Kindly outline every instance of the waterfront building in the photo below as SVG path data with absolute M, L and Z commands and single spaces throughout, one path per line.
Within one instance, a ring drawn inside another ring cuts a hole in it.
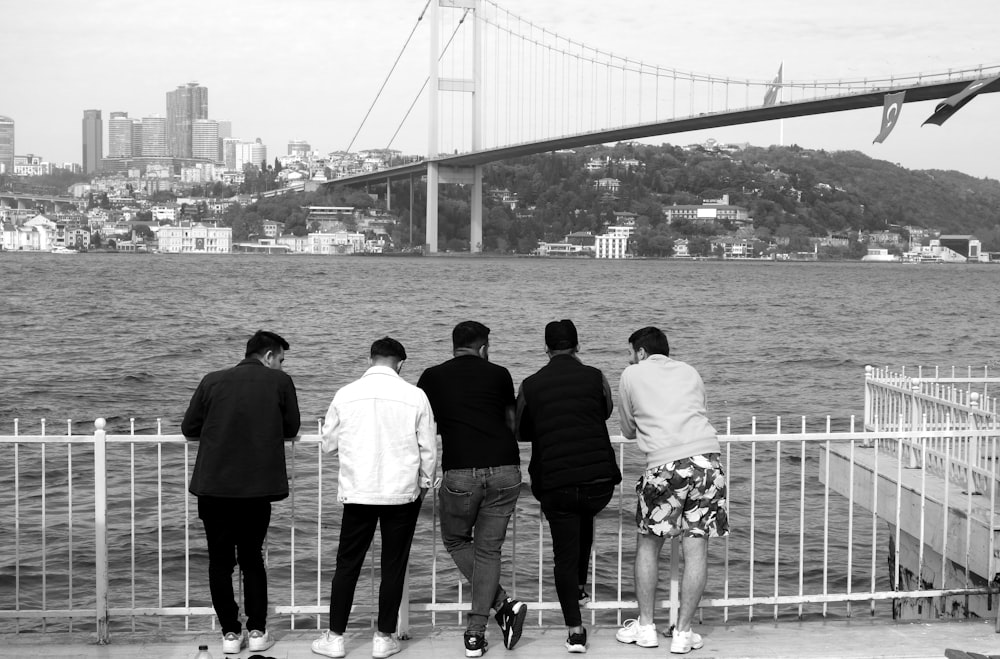
M 167 125 L 165 117 L 154 115 L 153 116 L 143 117 L 141 122 L 142 134 L 141 155 L 144 157 L 163 157 L 167 155 Z
M 362 233 L 343 231 L 332 233 L 311 233 L 306 236 L 308 243 L 307 252 L 314 254 L 348 254 L 363 253 L 365 244 L 365 235 Z
M 84 110 L 84 116 L 82 122 L 82 158 L 83 170 L 85 174 L 95 173 L 100 170 L 101 161 L 103 157 L 103 124 L 100 109 Z
M 19 226 L 12 224 L 5 224 L 2 237 L 2 245 L 4 250 L 15 251 L 48 251 L 55 247 L 58 231 L 57 223 L 39 213 Z
M 133 120 L 128 118 L 128 112 L 111 112 L 108 124 L 108 158 L 129 158 L 133 156 Z
M 166 94 L 167 115 L 166 119 L 167 129 L 167 149 L 168 155 L 181 158 L 191 158 L 193 145 L 193 127 L 195 120 L 208 118 L 208 92 L 206 87 L 201 86 L 196 82 L 191 82 L 186 85 L 178 86 L 177 89 Z
M 595 236 L 594 245 L 594 254 L 596 258 L 617 259 L 628 258 L 628 242 L 630 237 L 634 231 L 634 226 L 612 226 L 608 228 L 606 233 Z
M 0 116 L 0 173 L 9 173 L 13 172 L 14 166 L 15 142 L 15 124 L 13 119 L 5 116 Z
M 194 122 L 192 130 L 192 158 L 200 160 L 205 160 L 215 163 L 219 158 L 219 125 L 215 120 L 209 119 L 199 119 Z
M 228 227 L 219 227 L 199 223 L 189 226 L 161 226 L 158 233 L 159 251 L 166 253 L 199 253 L 203 254 L 214 253 L 230 253 L 232 245 L 232 229 Z

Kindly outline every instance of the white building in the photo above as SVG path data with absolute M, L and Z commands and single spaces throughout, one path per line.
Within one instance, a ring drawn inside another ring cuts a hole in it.
M 58 229 L 57 224 L 43 215 L 37 215 L 18 226 L 11 224 L 4 224 L 1 239 L 4 250 L 48 251 L 56 246 Z
M 308 240 L 307 252 L 314 254 L 351 254 L 364 252 L 365 242 L 365 234 L 347 231 L 331 233 L 311 233 L 306 236 Z
M 158 233 L 159 250 L 165 253 L 231 253 L 232 239 L 232 229 L 228 227 L 219 227 L 209 226 L 200 223 L 190 226 L 161 226 Z
M 606 233 L 601 235 L 595 236 L 594 250 L 596 258 L 620 259 L 628 257 L 628 241 L 634 231 L 634 226 L 609 226 Z

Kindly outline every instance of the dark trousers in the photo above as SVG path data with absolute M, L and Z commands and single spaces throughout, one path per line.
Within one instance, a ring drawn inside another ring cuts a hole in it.
M 390 635 L 397 630 L 398 610 L 402 600 L 405 575 L 416 524 L 422 500 L 418 499 L 411 503 L 399 505 L 379 505 L 345 504 L 338 547 L 335 572 L 332 580 L 330 608 L 330 628 L 334 633 L 343 634 L 346 629 L 356 587 L 365 558 L 374 536 L 376 525 L 380 528 L 382 542 L 380 559 L 381 579 L 379 590 L 377 630 Z
M 582 621 L 580 610 L 578 585 L 586 584 L 590 554 L 594 535 L 594 518 L 610 501 L 614 493 L 615 485 L 607 484 L 572 486 L 543 491 L 539 497 L 542 511 L 549 523 L 553 549 L 555 584 L 566 627 L 575 627 L 581 625 Z
M 247 629 L 265 631 L 268 602 L 266 576 L 262 548 L 268 530 L 271 514 L 271 503 L 268 499 L 253 498 L 243 499 L 200 496 L 198 500 L 198 514 L 205 528 L 209 559 L 209 585 L 213 606 L 218 617 L 223 634 L 242 631 L 238 605 L 235 600 L 232 577 L 235 566 L 239 564 L 243 579 L 244 602 L 247 618 Z

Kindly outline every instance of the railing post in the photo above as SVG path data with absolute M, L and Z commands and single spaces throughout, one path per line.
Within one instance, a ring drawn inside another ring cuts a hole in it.
M 97 641 L 103 646 L 110 641 L 109 634 L 108 596 L 109 580 L 107 536 L 107 479 L 105 418 L 97 418 L 95 422 L 94 445 L 94 521 L 95 543 L 95 576 Z
M 863 428 L 867 431 L 872 428 L 876 428 L 874 422 L 872 411 L 873 404 L 872 397 L 872 387 L 873 369 L 871 365 L 865 365 L 864 405 Z M 864 438 L 862 446 L 867 447 L 873 446 L 873 441 L 869 438 Z
M 910 419 L 909 428 L 910 431 L 919 431 L 922 427 L 921 421 L 922 419 L 919 395 L 921 387 L 921 380 L 918 378 L 912 378 L 911 383 Z M 907 462 L 907 469 L 913 469 L 921 468 L 924 466 L 918 463 L 917 456 L 917 440 L 912 440 L 907 443 L 909 450 L 909 458 Z
M 669 622 L 671 627 L 676 626 L 678 618 L 680 591 L 680 571 L 679 567 L 680 559 L 680 536 L 673 536 L 671 540 L 670 582 L 669 601 Z

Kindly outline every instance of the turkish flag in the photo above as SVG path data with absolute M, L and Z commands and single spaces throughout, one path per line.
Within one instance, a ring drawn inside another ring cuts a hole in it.
M 884 102 L 881 131 L 872 143 L 882 143 L 888 136 L 895 126 L 899 117 L 905 96 L 905 91 L 885 95 Z
M 946 99 L 937 105 L 935 111 L 922 125 L 929 123 L 941 126 L 948 119 L 978 94 L 994 86 L 1000 79 L 1000 75 L 989 78 L 980 79 L 973 82 L 960 92 Z

